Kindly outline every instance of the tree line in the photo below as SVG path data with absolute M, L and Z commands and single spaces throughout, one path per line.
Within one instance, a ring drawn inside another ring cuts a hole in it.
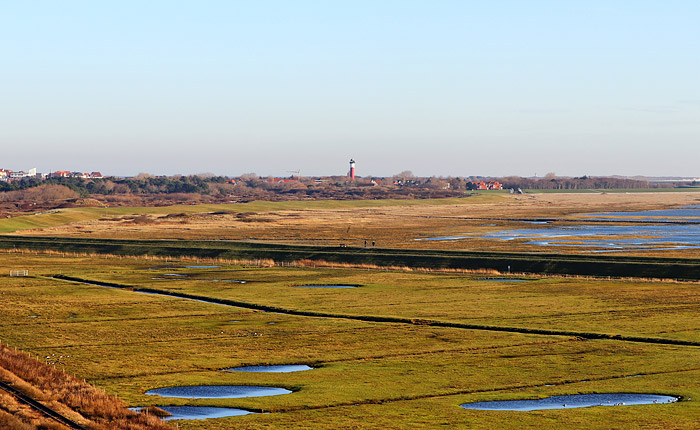
M 122 195 L 195 194 L 214 196 L 234 195 L 252 199 L 307 198 L 380 198 L 384 195 L 391 197 L 414 197 L 418 198 L 439 195 L 449 196 L 475 189 L 474 184 L 483 181 L 499 181 L 505 189 L 559 190 L 668 188 L 682 185 L 678 183 L 652 183 L 642 180 L 613 177 L 557 177 L 551 173 L 543 178 L 503 177 L 417 177 L 407 170 L 392 177 L 351 179 L 344 176 L 334 176 L 322 178 L 303 177 L 298 180 L 281 181 L 277 178 L 263 178 L 251 173 L 234 179 L 212 175 L 198 175 L 154 176 L 143 174 L 128 178 L 113 177 L 97 178 L 25 178 L 11 182 L 0 182 L 0 192 L 21 191 L 47 185 L 67 187 L 80 197 Z

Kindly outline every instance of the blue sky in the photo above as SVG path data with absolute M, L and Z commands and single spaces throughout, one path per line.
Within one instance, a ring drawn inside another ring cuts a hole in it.
M 299 169 L 303 175 L 345 175 L 350 157 L 356 159 L 358 175 L 388 176 L 408 169 L 419 175 L 568 175 L 700 175 L 700 54 L 700 2 L 688 0 L 646 1 L 599 0 L 389 1 L 234 1 L 39 1 L 3 0 L 0 11 L 0 168 L 19 169 L 99 171 L 117 175 L 194 173 L 284 175 Z

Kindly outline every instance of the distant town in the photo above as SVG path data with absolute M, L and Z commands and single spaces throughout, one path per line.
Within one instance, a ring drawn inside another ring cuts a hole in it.
M 0 168 L 0 214 L 52 208 L 90 205 L 95 206 L 163 205 L 209 203 L 234 203 L 255 201 L 308 200 L 332 199 L 337 200 L 417 199 L 466 197 L 472 192 L 507 192 L 518 194 L 530 191 L 549 191 L 572 192 L 591 190 L 644 190 L 683 188 L 700 188 L 700 178 L 598 177 L 588 176 L 574 177 L 558 176 L 551 172 L 542 177 L 484 177 L 478 176 L 418 177 L 410 171 L 404 171 L 389 177 L 360 176 L 355 160 L 351 159 L 346 173 L 334 176 L 303 176 L 298 169 L 288 176 L 261 176 L 254 173 L 248 173 L 233 177 L 210 174 L 159 176 L 144 173 L 131 177 L 107 176 L 97 171 L 86 172 L 59 170 L 40 174 L 36 168 L 16 171 Z
M 4 169 L 0 169 L 0 181 L 9 182 L 18 181 L 27 178 L 45 179 L 50 178 L 77 178 L 92 179 L 101 178 L 104 176 L 99 172 L 84 173 L 82 172 L 58 171 L 45 174 L 43 173 L 38 173 L 36 168 L 32 168 L 27 171 L 15 171 Z

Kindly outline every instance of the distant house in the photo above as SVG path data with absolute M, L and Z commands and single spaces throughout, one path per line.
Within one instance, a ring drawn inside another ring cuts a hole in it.
M 489 190 L 502 190 L 503 188 L 502 184 L 497 181 L 490 181 L 487 185 Z
M 36 168 L 32 168 L 34 169 L 30 169 L 28 172 L 22 171 L 8 171 L 9 173 L 9 177 L 12 179 L 19 179 L 27 177 L 33 177 L 37 175 L 37 171 Z
M 87 173 L 87 177 L 93 179 L 99 178 L 103 178 L 103 175 L 99 172 L 92 172 L 88 174 Z
M 69 177 L 71 176 L 71 172 L 69 171 L 57 171 L 50 174 L 50 177 L 55 178 Z
M 502 184 L 500 182 L 496 181 L 491 181 L 487 182 L 483 181 L 478 181 L 480 182 L 472 182 L 472 189 L 481 190 L 502 190 L 503 188 Z

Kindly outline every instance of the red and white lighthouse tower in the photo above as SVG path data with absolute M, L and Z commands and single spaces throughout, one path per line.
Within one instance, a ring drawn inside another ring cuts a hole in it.
M 352 158 L 349 163 L 350 163 L 350 166 L 349 177 L 354 180 L 355 178 L 355 162 Z

